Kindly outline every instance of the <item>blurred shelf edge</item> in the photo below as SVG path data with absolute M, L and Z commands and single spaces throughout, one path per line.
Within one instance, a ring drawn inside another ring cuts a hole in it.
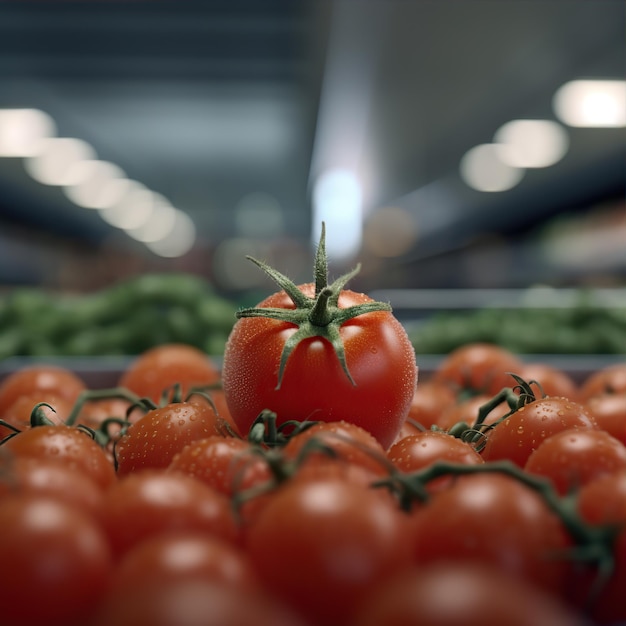
M 12 372 L 22 368 L 40 364 L 49 364 L 67 368 L 81 377 L 89 388 L 96 389 L 115 387 L 122 372 L 137 357 L 133 356 L 95 356 L 93 357 L 10 357 L 0 362 L 0 382 Z M 626 362 L 626 355 L 605 355 L 521 354 L 520 358 L 525 362 L 541 362 L 563 370 L 579 383 L 592 373 L 613 364 Z M 446 355 L 430 354 L 418 354 L 419 380 L 426 380 L 438 367 Z M 210 356 L 220 367 L 222 356 Z

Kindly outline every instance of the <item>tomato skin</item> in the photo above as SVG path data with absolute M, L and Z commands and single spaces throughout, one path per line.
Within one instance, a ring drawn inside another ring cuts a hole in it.
M 553 556 L 561 554 L 571 546 L 571 541 L 561 521 L 552 513 L 539 495 L 512 477 L 490 472 L 458 477 L 451 486 L 436 493 L 425 506 L 419 507 L 414 514 L 415 562 L 421 566 L 447 561 L 480 563 L 500 569 L 503 573 L 522 579 L 558 595 L 562 593 L 568 568 L 567 561 Z
M 105 495 L 101 523 L 107 534 L 115 556 L 119 558 L 131 548 L 146 538 L 165 532 L 188 530 L 201 531 L 231 542 L 237 542 L 238 533 L 228 499 L 223 495 L 192 477 L 182 474 L 153 469 L 147 469 L 121 478 Z
M 595 395 L 587 400 L 585 404 L 594 417 L 600 429 L 604 430 L 621 441 L 626 446 L 626 392 L 622 393 L 610 393 Z
M 554 597 L 523 581 L 506 576 L 498 569 L 470 563 L 444 563 L 407 571 L 386 582 L 365 599 L 358 616 L 351 626 L 482 626 L 585 626 L 586 622 L 572 610 Z
M 530 454 L 524 468 L 529 473 L 549 478 L 559 493 L 564 496 L 602 475 L 626 470 L 626 447 L 618 440 L 605 431 L 592 429 L 575 429 L 562 431 L 547 438 Z
M 339 330 L 344 345 L 347 365 L 355 384 L 351 383 L 330 343 L 319 337 L 302 340 L 289 357 L 280 386 L 277 390 L 279 363 L 285 342 L 297 331 L 293 324 L 262 317 L 240 318 L 233 328 L 226 345 L 222 370 L 223 385 L 230 413 L 242 433 L 247 433 L 251 425 L 262 410 L 269 409 L 277 414 L 279 424 L 288 420 L 345 421 L 355 423 L 373 434 L 385 449 L 389 447 L 397 435 L 407 415 L 417 382 L 417 371 L 414 349 L 402 325 L 389 311 L 376 311 L 360 315 L 343 323 Z M 293 309 L 294 305 L 285 292 L 276 292 L 257 306 Z M 343 289 L 337 304 L 341 308 L 372 301 L 368 296 Z M 311 298 L 314 294 L 314 284 L 299 285 L 300 290 Z
M 583 402 L 597 395 L 608 393 L 626 393 L 626 362 L 610 365 L 590 374 L 582 384 L 580 390 L 580 397 Z
M 76 508 L 52 498 L 30 493 L 6 496 L 0 499 L 0 561 L 3 565 L 0 581 L 0 604 L 2 608 L 2 623 L 8 626 L 79 626 L 86 623 L 93 607 L 100 601 L 108 587 L 112 573 L 111 555 L 105 537 L 95 520 Z
M 177 402 L 151 410 L 129 427 L 127 431 L 118 441 L 115 447 L 115 454 L 118 476 L 123 476 L 142 469 L 153 468 L 166 468 L 171 462 L 175 454 L 181 451 L 187 444 L 219 433 L 219 417 L 207 403 Z
M 349 621 L 357 606 L 368 593 L 388 577 L 411 565 L 408 530 L 409 517 L 400 511 L 389 494 L 336 479 L 304 480 L 288 485 L 273 496 L 246 533 L 246 549 L 261 579 L 278 597 L 315 623 L 328 624 L 343 624 Z
M 455 404 L 447 407 L 438 418 L 436 422 L 436 426 L 446 431 L 452 428 L 455 424 L 464 422 L 470 426 L 474 425 L 478 417 L 479 411 L 492 397 L 484 394 L 480 394 L 462 400 Z M 499 419 L 508 413 L 511 410 L 506 402 L 502 402 L 491 410 L 482 423 L 486 425 L 495 423 Z
M 547 397 L 536 400 L 520 408 L 488 432 L 485 446 L 482 452 L 483 458 L 488 461 L 508 459 L 523 468 L 531 453 L 548 437 L 558 432 L 574 428 L 583 429 L 597 429 L 597 423 L 586 407 L 567 398 Z
M 69 416 L 73 406 L 72 402 L 66 398 L 46 392 L 34 392 L 19 396 L 9 407 L 1 418 L 21 431 L 31 427 L 31 415 L 35 406 L 43 402 L 47 404 L 39 406 L 39 411 L 41 411 L 49 421 L 55 424 L 61 423 Z M 0 426 L 0 440 L 14 432 L 4 426 Z
M 180 382 L 183 398 L 188 393 L 191 387 L 197 386 L 208 385 L 219 382 L 220 378 L 219 368 L 204 352 L 190 345 L 174 343 L 160 345 L 145 351 L 132 362 L 121 376 L 118 382 L 118 386 L 125 387 L 140 396 L 150 398 L 153 402 L 158 403 L 162 396 L 163 392 L 175 384 Z
M 458 392 L 466 390 L 490 396 L 497 394 L 503 387 L 511 387 L 516 383 L 509 373 L 519 373 L 523 368 L 523 363 L 515 354 L 494 344 L 475 342 L 460 347 L 452 351 L 446 356 L 432 375 L 431 380 L 450 386 Z
M 537 362 L 525 363 L 519 375 L 528 382 L 534 380 L 540 384 L 543 395 L 565 397 L 575 401 L 579 401 L 579 391 L 578 386 L 574 380 L 565 371 L 545 363 Z M 538 395 L 542 395 L 538 390 L 537 388 Z M 536 386 L 532 384 L 532 389 Z
M 456 394 L 450 386 L 437 383 L 431 380 L 419 382 L 410 406 L 407 420 L 411 420 L 426 428 L 430 428 L 433 425 L 437 424 L 440 416 L 447 408 L 455 405 L 456 401 Z
M 15 455 L 34 458 L 60 460 L 72 469 L 87 474 L 100 488 L 107 490 L 116 480 L 115 471 L 104 449 L 87 434 L 76 428 L 63 425 L 48 425 L 32 428 L 24 431 L 9 439 L 3 444 L 1 449 L 9 451 Z

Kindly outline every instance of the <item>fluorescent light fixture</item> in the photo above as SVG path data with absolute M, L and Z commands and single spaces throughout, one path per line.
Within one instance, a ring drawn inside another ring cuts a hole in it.
M 78 162 L 95 158 L 95 153 L 92 147 L 84 141 L 72 138 L 49 137 L 41 140 L 39 144 L 39 149 L 37 153 L 27 158 L 24 163 L 25 168 L 32 178 L 43 184 L 57 186 L 71 185 L 75 182 L 72 171 L 74 165 Z
M 174 228 L 177 211 L 163 195 L 152 192 L 152 212 L 149 219 L 142 225 L 132 228 L 125 228 L 126 232 L 131 238 L 144 243 L 153 243 L 167 238 Z
M 330 260 L 347 261 L 354 257 L 358 252 L 361 245 L 363 225 L 362 206 L 362 193 L 361 186 L 355 174 L 347 170 L 328 170 L 316 181 L 313 192 L 313 206 L 312 243 L 316 245 L 320 237 L 322 221 L 326 224 L 326 250 Z
M 626 127 L 626 80 L 574 80 L 563 85 L 556 93 L 553 99 L 553 107 L 558 117 L 566 124 L 576 127 Z
M 499 153 L 499 157 L 510 166 L 520 168 L 541 168 L 550 166 L 562 159 L 566 153 L 569 146 L 569 139 L 564 127 L 557 123 L 549 120 L 518 119 L 509 122 L 501 127 L 494 136 L 494 142 L 507 147 Z
M 42 139 L 52 137 L 56 132 L 55 123 L 49 115 L 38 109 L 28 108 L 24 109 L 0 109 L 0 157 L 29 157 L 38 153 Z
M 146 242 L 146 246 L 154 253 L 159 256 L 169 258 L 181 257 L 191 250 L 196 240 L 196 228 L 194 223 L 190 217 L 185 213 L 179 210 L 175 210 L 175 217 L 173 226 L 168 235 L 162 239 L 152 242 Z
M 481 144 L 469 150 L 463 157 L 460 164 L 460 174 L 464 181 L 471 187 L 479 191 L 488 192 L 501 192 L 512 188 L 520 182 L 524 174 L 524 170 L 507 164 L 503 155 L 506 151 L 506 147 L 500 144 Z
M 72 179 L 73 183 L 64 187 L 64 192 L 67 197 L 78 206 L 89 209 L 102 209 L 112 206 L 120 200 L 126 188 L 118 182 L 125 180 L 125 174 L 119 167 L 110 162 L 98 160 L 87 160 L 76 162 L 68 173 L 68 177 Z
M 154 210 L 154 193 L 138 182 L 132 181 L 128 181 L 128 185 L 126 191 L 117 202 L 106 208 L 100 210 L 100 215 L 106 222 L 115 227 L 125 230 L 130 230 L 140 228 L 147 224 L 152 217 Z

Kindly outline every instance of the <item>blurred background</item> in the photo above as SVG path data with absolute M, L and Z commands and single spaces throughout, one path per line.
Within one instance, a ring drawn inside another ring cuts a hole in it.
M 227 303 L 250 304 L 274 287 L 244 256 L 260 257 L 301 283 L 310 280 L 313 250 L 324 220 L 332 275 L 362 263 L 362 271 L 349 286 L 389 301 L 408 324 L 436 310 L 529 307 L 572 307 L 583 289 L 589 303 L 617 310 L 626 308 L 626 4 L 613 0 L 504 1 L 480 0 L 345 0 L 59 1 L 0 2 L 0 294 L 9 299 L 29 288 L 20 305 L 27 310 L 42 292 L 77 297 L 150 275 L 192 276 Z M 10 337 L 3 353 L 29 351 Z M 605 344 L 588 346 L 587 352 L 608 351 Z M 91 349 L 103 353 L 112 342 Z

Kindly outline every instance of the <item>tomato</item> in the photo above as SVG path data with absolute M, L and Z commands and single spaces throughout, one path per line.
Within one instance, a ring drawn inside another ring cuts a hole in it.
M 390 576 L 411 565 L 411 552 L 408 534 L 408 516 L 399 510 L 395 502 L 387 493 L 338 479 L 321 479 L 290 482 L 272 497 L 245 534 L 247 551 L 260 578 L 275 595 L 315 623 L 332 624 L 346 624 L 364 597 Z
M 508 459 L 523 468 L 531 453 L 548 437 L 558 432 L 574 428 L 583 429 L 597 428 L 597 424 L 588 409 L 582 405 L 566 398 L 554 397 L 544 397 L 531 402 L 521 407 L 487 433 L 486 443 L 482 453 L 484 459 L 490 461 Z
M 320 444 L 322 449 L 326 448 L 332 452 L 333 457 L 346 463 L 362 465 L 376 475 L 383 476 L 387 475 L 389 469 L 386 451 L 374 436 L 356 424 L 345 422 L 320 422 L 292 437 L 283 449 L 284 456 L 289 459 L 298 460 L 305 464 L 314 456 L 317 463 L 329 458 L 329 454 L 323 451 L 319 452 L 314 452 L 316 444 Z
M 159 470 L 147 469 L 121 478 L 106 492 L 102 516 L 102 524 L 108 536 L 115 555 L 120 556 L 141 541 L 159 533 L 184 530 L 202 531 L 225 540 L 235 542 L 238 536 L 228 498 L 191 476 Z
M 116 442 L 115 455 L 118 476 L 122 476 L 141 469 L 150 468 L 165 468 L 171 463 L 173 456 L 191 442 L 220 433 L 219 418 L 212 408 L 207 404 L 187 402 L 177 402 L 151 410 L 129 427 L 125 434 Z
M 455 405 L 456 399 L 456 394 L 448 385 L 440 384 L 430 380 L 429 381 L 419 382 L 410 406 L 407 419 L 417 423 L 427 429 L 436 424 L 440 416 L 447 408 Z
M 543 395 L 565 397 L 575 401 L 578 400 L 579 392 L 578 386 L 572 377 L 563 370 L 545 363 L 537 362 L 533 362 L 524 364 L 519 374 L 526 381 L 536 381 L 540 385 Z
M 452 428 L 456 424 L 463 422 L 470 426 L 474 425 L 479 415 L 479 411 L 486 403 L 490 401 L 490 396 L 480 394 L 462 400 L 457 403 L 446 408 L 441 414 L 436 421 L 436 426 L 446 431 Z M 509 412 L 510 408 L 507 403 L 503 401 L 491 410 L 483 421 L 485 425 L 492 424 Z
M 594 417 L 599 428 L 606 431 L 626 445 L 626 392 L 622 393 L 608 393 L 595 395 L 590 398 L 584 403 L 588 408 Z
M 598 624 L 620 624 L 626 621 L 626 605 L 623 598 L 626 585 L 626 530 L 622 530 L 626 524 L 626 472 L 619 472 L 603 476 L 588 483 L 580 489 L 577 499 L 578 510 L 585 520 L 595 526 L 615 526 L 622 529 L 616 537 L 612 547 L 612 552 L 615 562 L 608 581 L 601 589 L 599 595 L 595 597 L 589 610 L 591 618 Z M 572 602 L 577 606 L 584 605 L 598 572 L 594 566 L 580 565 L 575 573 L 580 577 L 572 587 Z
M 521 580 L 506 576 L 498 569 L 470 563 L 451 563 L 433 565 L 404 572 L 382 585 L 364 600 L 357 618 L 351 626 L 472 626 L 585 626 L 586 622 L 571 609 L 551 595 Z
M 434 563 L 449 561 L 480 563 L 500 569 L 503 573 L 529 582 L 557 594 L 562 593 L 568 568 L 566 558 L 558 558 L 571 546 L 571 541 L 562 522 L 548 507 L 540 495 L 512 476 L 489 472 L 458 477 L 447 489 L 439 491 L 423 506 L 419 507 L 414 514 L 415 562 L 424 567 Z
M 514 353 L 493 344 L 476 342 L 464 345 L 454 350 L 447 355 L 438 366 L 431 378 L 434 382 L 449 385 L 458 392 L 467 391 L 490 396 L 497 394 L 503 387 L 511 387 L 516 383 L 509 373 L 518 374 L 523 368 L 523 363 Z
M 89 477 L 102 489 L 108 489 L 116 480 L 115 471 L 103 448 L 86 433 L 77 428 L 63 425 L 43 425 L 24 431 L 9 439 L 3 444 L 1 449 L 18 456 L 35 458 L 60 460 L 73 470 L 84 474 Z
M 327 286 L 328 271 L 322 237 L 316 259 L 316 282 L 297 286 L 282 275 L 261 263 L 255 262 L 284 289 L 263 300 L 256 308 L 240 310 L 226 345 L 222 369 L 223 385 L 231 415 L 242 433 L 246 433 L 262 410 L 269 409 L 277 414 L 279 424 L 289 420 L 342 421 L 352 422 L 372 433 L 386 450 L 394 441 L 407 415 L 417 383 L 417 370 L 414 349 L 404 328 L 385 304 L 375 302 L 366 295 L 343 288 L 353 271 Z
M 306 626 L 301 620 L 288 611 L 268 594 L 240 588 L 201 577 L 192 578 L 185 577 L 174 581 L 161 581 L 143 584 L 139 582 L 109 595 L 91 626 Z
M 253 452 L 252 445 L 245 440 L 237 438 L 215 435 L 190 443 L 174 456 L 168 468 L 171 471 L 181 472 L 192 476 L 227 496 L 231 496 L 237 491 L 255 486 L 271 480 L 272 474 L 266 462 L 258 455 Z
M 117 565 L 112 590 L 117 591 L 124 588 L 136 586 L 140 580 L 142 585 L 176 581 L 183 577 L 204 579 L 235 586 L 241 589 L 256 589 L 259 584 L 256 574 L 246 554 L 232 544 L 205 533 L 197 531 L 190 532 L 175 532 L 155 535 L 140 542 L 128 551 Z
M 49 422 L 58 424 L 64 421 L 70 414 L 74 404 L 69 400 L 60 396 L 54 395 L 48 392 L 35 392 L 21 395 L 17 398 L 4 413 L 2 419 L 19 430 L 24 430 L 31 427 L 31 414 L 36 405 L 40 405 L 39 409 Z M 15 431 L 0 425 L 0 440 Z
M 585 401 L 594 396 L 606 393 L 626 393 L 626 362 L 622 363 L 616 363 L 605 367 L 589 375 L 586 380 L 582 383 L 580 391 L 581 399 Z
M 121 376 L 118 382 L 118 386 L 127 388 L 141 397 L 149 397 L 154 403 L 159 403 L 163 393 L 177 383 L 181 385 L 181 392 L 184 398 L 192 387 L 204 386 L 219 383 L 220 379 L 219 367 L 203 352 L 197 348 L 186 344 L 171 343 L 161 345 L 145 351 L 132 362 Z
M 559 432 L 545 439 L 529 456 L 524 469 L 529 473 L 549 478 L 559 493 L 564 495 L 578 489 L 583 485 L 604 474 L 622 471 L 626 471 L 626 447 L 618 440 L 605 431 L 592 429 L 573 429 Z
M 78 472 L 67 464 L 60 460 L 24 457 L 14 457 L 7 455 L 0 455 L 0 499 L 11 492 L 18 493 L 27 492 L 48 496 L 75 506 L 92 515 L 97 515 L 101 510 L 103 499 L 103 492 L 94 481 L 84 473 Z
M 31 493 L 3 496 L 0 501 L 0 561 L 3 565 L 0 577 L 0 605 L 2 609 L 1 623 L 13 626 L 79 626 L 86 623 L 92 609 L 104 595 L 112 575 L 112 561 L 106 539 L 95 520 L 80 510 L 56 499 Z

